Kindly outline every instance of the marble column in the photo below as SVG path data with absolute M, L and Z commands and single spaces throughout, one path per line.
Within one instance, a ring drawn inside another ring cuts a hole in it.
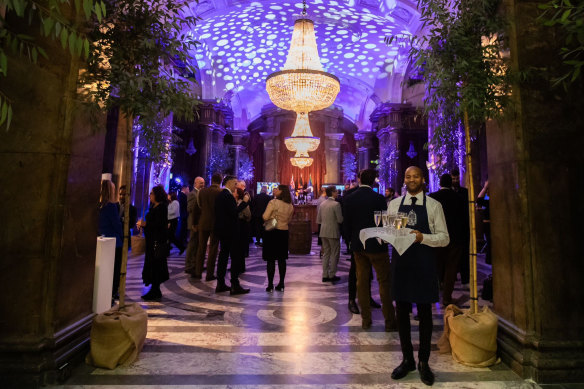
M 340 183 L 340 176 L 339 172 L 340 168 L 340 161 L 341 157 L 340 152 L 340 143 L 345 133 L 328 133 L 324 136 L 326 136 L 326 174 L 324 178 L 324 183 L 329 183 L 333 184 Z
M 584 382 L 584 265 L 582 250 L 582 222 L 584 213 L 582 205 L 584 158 L 584 117 L 582 113 L 584 98 L 582 79 L 566 91 L 561 87 L 553 88 L 550 81 L 563 73 L 559 53 L 563 43 L 551 28 L 545 27 L 538 19 L 540 2 L 505 0 L 512 24 L 508 35 L 512 64 L 515 71 L 530 71 L 533 77 L 513 87 L 513 117 L 506 123 L 489 123 L 487 130 L 494 300 L 494 310 L 499 316 L 499 351 L 504 361 L 525 378 L 530 378 L 539 383 Z
M 239 178 L 239 172 L 240 154 L 245 148 L 244 146 L 240 145 L 233 145 L 232 147 L 234 150 L 234 175 Z
M 371 154 L 370 151 L 373 146 L 372 139 L 375 135 L 375 134 L 369 131 L 358 131 L 354 136 L 357 143 L 358 159 L 358 169 L 359 171 L 370 168 L 371 164 L 370 159 Z
M 270 182 L 275 182 L 277 177 L 277 166 L 279 146 L 279 137 L 277 133 L 273 132 L 259 132 L 264 141 L 264 165 L 265 167 L 263 181 Z
M 79 64 L 57 45 L 45 45 L 50 61 L 38 60 L 42 65 L 34 65 L 22 57 L 11 57 L 7 51 L 10 76 L 2 78 L 2 92 L 12 99 L 14 114 L 11 129 L 2 131 L 0 147 L 0 178 L 4 198 L 3 227 L 0 236 L 0 295 L 0 386 L 8 388 L 29 388 L 56 382 L 67 377 L 75 360 L 82 360 L 88 350 L 90 329 L 94 315 L 92 309 L 96 241 L 98 220 L 97 206 L 99 199 L 106 117 L 91 120 L 75 98 Z M 24 22 L 21 33 L 36 36 L 39 30 L 31 27 L 28 32 Z

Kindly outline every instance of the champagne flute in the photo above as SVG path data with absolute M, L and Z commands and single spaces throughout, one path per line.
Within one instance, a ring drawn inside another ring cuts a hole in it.
M 382 217 L 381 211 L 374 211 L 374 220 L 377 227 L 379 227 L 380 221 L 381 223 L 381 215 Z
M 386 211 L 382 211 L 382 224 L 384 228 L 387 228 L 389 223 L 388 218 L 388 212 Z

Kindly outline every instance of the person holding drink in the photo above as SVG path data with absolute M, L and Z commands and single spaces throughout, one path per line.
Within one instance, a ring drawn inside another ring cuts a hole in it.
M 434 375 L 428 364 L 430 354 L 432 329 L 432 303 L 439 301 L 439 286 L 433 247 L 443 247 L 449 244 L 449 237 L 445 219 L 441 204 L 434 199 L 426 196 L 423 191 L 424 178 L 422 170 L 418 167 L 412 166 L 406 169 L 404 181 L 407 189 L 406 194 L 390 202 L 388 210 L 390 214 L 403 213 L 407 215 L 407 227 L 411 229 L 410 233 L 416 236 L 414 243 L 400 256 L 395 249 L 392 255 L 393 281 L 393 295 L 396 302 L 396 312 L 400 342 L 404 361 L 391 373 L 392 378 L 396 380 L 403 378 L 411 371 L 416 369 L 411 340 L 410 315 L 412 302 L 416 304 L 420 322 L 419 327 L 419 337 L 418 368 L 422 382 L 427 385 L 432 385 L 434 381 Z M 402 223 L 406 218 L 401 216 Z

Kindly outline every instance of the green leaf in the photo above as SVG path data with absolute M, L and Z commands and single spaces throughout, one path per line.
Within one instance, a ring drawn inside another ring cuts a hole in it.
M 106 10 L 106 4 L 102 1 L 101 0 L 100 4 L 102 12 L 102 15 L 105 17 L 107 15 Z
M 92 7 L 92 0 L 83 0 L 83 8 L 85 13 L 86 19 L 90 19 L 91 15 Z
M 24 11 L 26 7 L 26 4 L 24 0 L 13 0 L 12 3 L 13 6 L 16 14 L 18 15 L 16 16 L 23 17 L 24 15 Z
M 43 31 L 45 36 L 49 36 L 50 33 L 55 24 L 55 20 L 53 18 L 49 17 L 43 20 Z
M 7 76 L 7 57 L 4 51 L 0 51 L 0 72 L 5 76 Z
M 68 34 L 66 29 L 62 29 L 61 32 L 61 36 L 60 36 L 62 48 L 66 49 L 67 43 Z
M 31 51 L 32 62 L 36 64 L 37 62 L 38 56 L 38 52 L 36 48 L 34 46 Z
M 8 109 L 7 119 L 6 126 L 7 131 L 10 127 L 13 115 L 12 105 L 10 105 L 9 104 Z
M 6 119 L 8 111 L 8 105 L 7 101 L 4 101 L 1 108 L 0 117 L 0 125 L 4 123 Z
M 99 4 L 96 3 L 94 9 L 98 20 L 101 24 L 102 16 L 102 12 L 101 14 L 102 9 Z
M 37 47 L 37 49 L 39 53 L 42 56 L 46 59 L 48 59 L 48 56 L 45 50 L 41 47 Z
M 68 40 L 69 50 L 72 56 L 75 56 L 76 51 L 76 47 L 75 46 L 77 37 L 75 32 L 73 31 L 72 30 L 70 34 Z
M 86 38 L 83 40 L 83 44 L 84 58 L 88 58 L 89 56 L 89 42 L 87 38 Z

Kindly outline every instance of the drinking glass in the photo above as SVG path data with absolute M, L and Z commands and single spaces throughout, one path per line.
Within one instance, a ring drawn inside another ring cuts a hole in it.
M 380 221 L 381 223 L 381 215 L 382 217 L 381 211 L 374 211 L 374 220 L 377 227 L 379 227 Z
M 389 223 L 388 218 L 388 212 L 386 211 L 382 211 L 382 224 L 384 228 L 387 228 Z
M 397 215 L 395 214 L 388 214 L 388 219 L 389 233 L 393 235 L 395 234 L 395 229 L 394 222 L 397 217 Z

